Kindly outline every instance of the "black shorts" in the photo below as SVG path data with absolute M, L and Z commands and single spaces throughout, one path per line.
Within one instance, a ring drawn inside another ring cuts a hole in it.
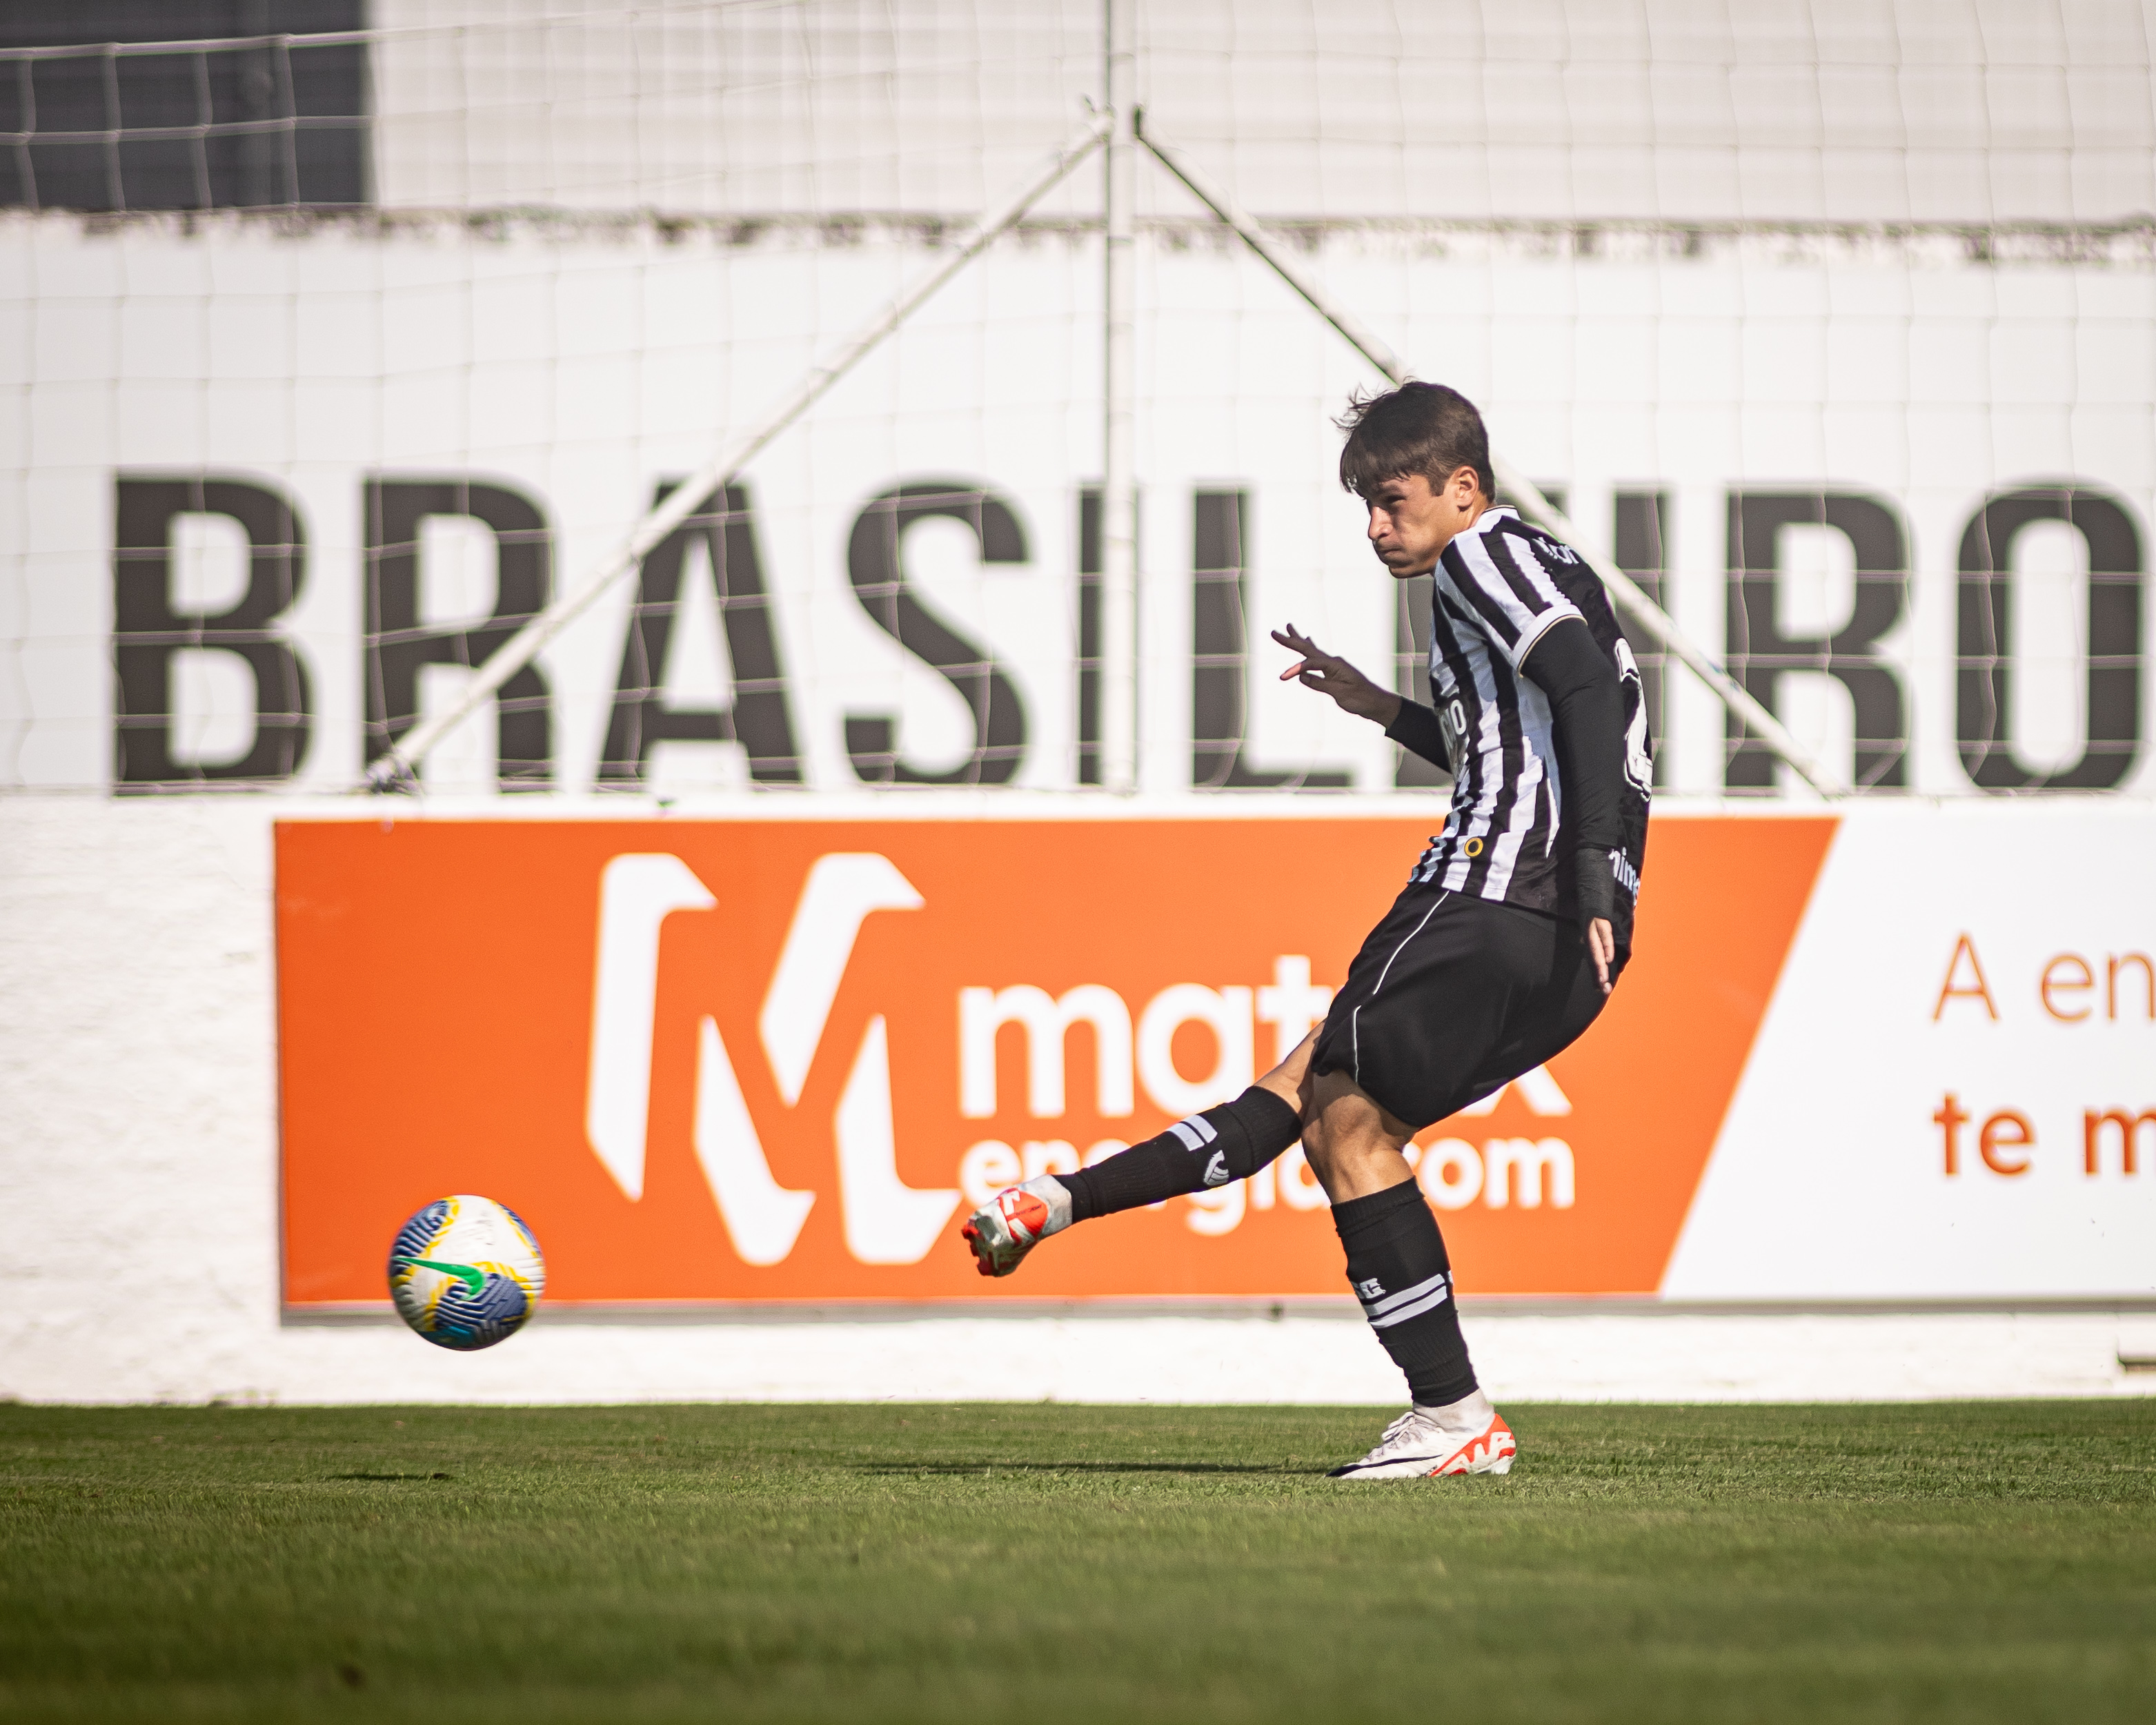
M 1425 884 L 1409 885 L 1363 944 L 1331 1006 L 1314 1055 L 1312 1072 L 1343 1071 L 1389 1112 L 1419 1130 L 1547 1060 L 1577 1039 L 1597 1017 L 1605 1000 L 1581 932 L 1568 921 Z

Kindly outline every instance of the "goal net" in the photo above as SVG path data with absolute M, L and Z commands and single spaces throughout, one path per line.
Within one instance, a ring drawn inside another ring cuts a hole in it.
M 1112 782 L 1116 702 L 1135 705 L 1135 787 L 1150 797 L 1414 790 L 1442 775 L 1277 676 L 1285 621 L 1410 693 L 1424 691 L 1427 597 L 1384 577 L 1335 477 L 1337 413 L 1382 372 L 1157 160 L 1133 162 L 1134 663 L 1119 665 L 1104 489 L 1108 18 L 1098 0 L 717 1 L 580 8 L 570 0 L 261 0 L 250 6 L 80 4 L 0 25 L 0 149 L 13 455 L 0 490 L 0 784 L 16 789 L 344 791 L 415 735 L 414 783 L 436 793 L 714 799 L 950 785 L 1091 795 Z M 1861 793 L 1973 796 L 2061 789 L 2149 795 L 2148 532 L 2156 500 L 2156 232 L 2148 33 L 2138 5 L 1697 8 L 1582 0 L 1530 9 L 1202 0 L 1133 8 L 1130 90 L 1145 126 L 1248 211 L 1293 275 L 1378 336 L 1413 375 L 1455 384 L 1482 407 L 1502 455 L 1833 778 Z M 1666 791 L 1702 797 L 1812 794 L 1717 689 L 1635 628 Z M 542 615 L 547 638 L 456 723 L 469 692 Z

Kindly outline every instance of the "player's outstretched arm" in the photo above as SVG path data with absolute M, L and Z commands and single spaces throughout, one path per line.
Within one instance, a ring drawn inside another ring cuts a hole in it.
M 1302 655 L 1298 663 L 1281 674 L 1281 680 L 1297 680 L 1305 686 L 1328 695 L 1346 711 L 1383 725 L 1389 737 L 1449 773 L 1452 769 L 1441 725 L 1434 711 L 1374 684 L 1348 661 L 1325 652 L 1291 625 L 1271 633 L 1275 641 Z
M 1605 994 L 1610 990 L 1609 967 L 1615 957 L 1612 919 L 1617 888 L 1609 858 L 1623 848 L 1622 803 L 1625 769 L 1625 718 L 1623 693 L 1615 670 L 1599 649 L 1584 621 L 1570 617 L 1553 625 L 1532 647 L 1520 669 L 1550 701 L 1565 801 L 1576 822 L 1576 887 L 1579 920 Z

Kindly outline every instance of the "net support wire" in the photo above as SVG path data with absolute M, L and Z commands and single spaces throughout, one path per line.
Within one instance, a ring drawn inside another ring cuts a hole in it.
M 1534 485 L 1493 451 L 1491 465 L 1500 489 L 1525 519 L 1573 547 L 1603 583 L 1624 618 L 1704 681 L 1738 721 L 1824 798 L 1845 795 L 1849 788 L 1820 762 L 1772 712 L 1684 632 L 1670 614 L 1614 563 L 1584 547 L 1573 524 Z M 1146 130 L 1142 112 L 1135 116 L 1137 138 L 1150 154 L 1396 388 L 1411 375 L 1390 347 L 1296 268 L 1236 202 L 1190 160 Z
M 1139 652 L 1136 461 L 1136 176 L 1139 151 L 1136 130 L 1136 0 L 1106 0 L 1104 75 L 1111 133 L 1104 151 L 1103 400 L 1099 659 L 1100 783 L 1112 794 L 1129 795 L 1137 790 Z
M 413 727 L 367 768 L 364 788 L 379 791 L 415 787 L 418 766 L 442 738 L 465 721 L 569 625 L 897 329 L 917 309 L 1113 136 L 1118 110 L 1113 107 L 1090 117 L 1032 181 L 975 228 L 942 263 L 900 295 L 743 433 L 726 443 L 705 466 L 647 513 L 610 558 L 528 621 L 475 670 L 455 701 Z M 1847 790 L 1768 709 L 1738 682 L 1623 571 L 1584 547 L 1569 518 L 1494 452 L 1494 476 L 1524 518 L 1573 547 L 1604 583 L 1625 619 L 1702 680 L 1745 727 L 1822 797 L 1835 798 Z M 1233 198 L 1193 162 L 1147 130 L 1135 109 L 1127 121 L 1132 137 L 1395 388 L 1410 375 L 1390 347 L 1296 268 Z M 1135 737 L 1114 737 L 1109 781 L 1115 789 L 1128 789 Z M 1113 661 L 1127 657 L 1132 643 L 1116 639 L 1103 680 L 1118 696 L 1127 695 Z M 1113 614 L 1102 619 L 1120 636 Z
M 1088 118 L 1030 182 L 973 229 L 937 267 L 913 284 L 821 362 L 747 429 L 725 443 L 702 467 L 649 511 L 608 558 L 529 620 L 475 669 L 455 701 L 417 725 L 367 767 L 363 788 L 379 792 L 416 788 L 418 767 L 444 737 L 475 712 L 611 587 L 635 570 L 645 557 L 906 321 L 909 316 L 1108 140 L 1113 117 L 1102 112 Z

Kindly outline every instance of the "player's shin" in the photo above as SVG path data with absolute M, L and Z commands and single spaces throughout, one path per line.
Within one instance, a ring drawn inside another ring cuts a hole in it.
M 1336 1204 L 1332 1213 L 1347 1256 L 1348 1278 L 1381 1344 L 1404 1373 L 1415 1407 L 1430 1411 L 1459 1409 L 1464 1414 L 1487 1407 L 1480 1393 L 1459 1322 L 1447 1255 L 1436 1220 L 1413 1179 L 1382 1191 Z
M 1168 1131 L 1076 1173 L 1054 1177 L 1071 1192 L 1073 1222 L 1128 1209 L 1247 1178 L 1281 1155 L 1300 1140 L 1301 1120 L 1297 1107 L 1270 1091 L 1254 1085 L 1235 1099 L 1180 1121 Z

